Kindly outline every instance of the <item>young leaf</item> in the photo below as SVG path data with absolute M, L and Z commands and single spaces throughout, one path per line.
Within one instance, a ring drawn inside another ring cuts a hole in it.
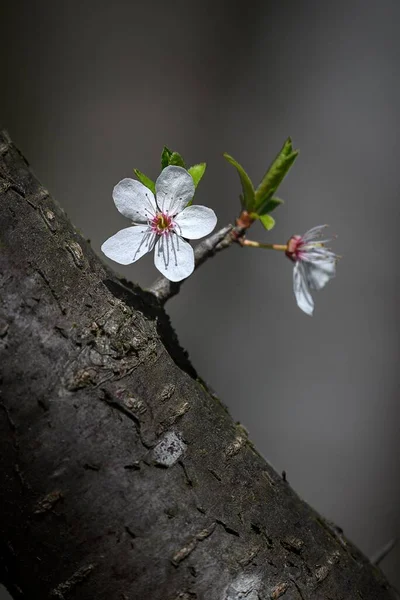
M 287 156 L 291 154 L 293 151 L 292 145 L 292 141 L 290 137 L 288 137 L 283 146 L 280 153 L 279 154 L 283 153 L 284 154 Z
M 270 199 L 277 189 L 293 164 L 298 154 L 298 151 L 293 151 L 291 140 L 289 137 L 264 176 L 255 193 L 255 210 L 258 212 L 266 200 Z
M 155 183 L 138 169 L 134 169 L 134 172 L 139 181 L 149 189 L 155 194 Z
M 195 165 L 194 165 L 188 169 L 188 171 L 192 177 L 196 188 L 205 173 L 206 167 L 206 163 L 200 163 Z
M 274 210 L 279 206 L 285 202 L 281 199 L 277 197 L 273 197 L 268 199 L 256 210 L 258 210 L 258 214 L 261 215 L 268 214 Z
M 161 157 L 161 168 L 163 169 L 169 165 L 170 163 L 169 161 L 171 156 L 173 153 L 168 147 L 164 146 Z
M 171 165 L 179 166 L 185 168 L 185 164 L 182 156 L 177 152 L 171 152 L 173 153 L 169 156 L 169 160 L 168 164 Z
M 223 154 L 226 160 L 235 167 L 239 175 L 241 181 L 243 193 L 242 202 L 244 208 L 250 213 L 254 208 L 255 198 L 255 194 L 253 185 L 251 180 L 246 172 L 243 168 L 233 157 L 226 153 Z
M 259 215 L 259 219 L 267 231 L 271 230 L 275 225 L 275 219 L 271 216 L 269 214 L 265 214 L 260 216 Z

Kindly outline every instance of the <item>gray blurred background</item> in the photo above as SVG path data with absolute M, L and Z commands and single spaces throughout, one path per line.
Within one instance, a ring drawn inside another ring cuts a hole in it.
M 334 248 L 343 256 L 336 279 L 317 295 L 315 317 L 309 318 L 296 307 L 292 290 L 292 264 L 279 253 L 234 247 L 216 257 L 185 283 L 179 296 L 167 305 L 174 324 L 197 369 L 228 405 L 234 418 L 244 424 L 263 455 L 280 471 L 285 470 L 290 483 L 301 496 L 338 525 L 370 557 L 400 532 L 399 373 L 399 319 L 400 279 L 398 271 L 399 169 L 396 148 L 400 114 L 399 37 L 400 4 L 398 0 L 315 0 L 241 3 L 213 0 L 201 2 L 31 1 L 8 2 L 1 10 L 3 52 L 0 103 L 0 120 L 30 161 L 37 174 L 96 249 L 111 235 L 128 224 L 112 205 L 111 188 L 136 167 L 155 178 L 159 172 L 159 155 L 164 143 L 182 153 L 190 164 L 206 160 L 209 167 L 195 199 L 217 210 L 220 227 L 233 220 L 238 210 L 239 181 L 234 170 L 221 156 L 225 150 L 242 162 L 256 182 L 289 134 L 302 154 L 278 193 L 287 201 L 275 214 L 278 226 L 270 233 L 255 225 L 252 237 L 278 243 L 317 224 L 328 223 L 339 236 Z M 127 277 L 146 287 L 158 275 L 149 256 L 128 268 L 115 267 Z M 400 546 L 381 563 L 391 582 L 400 587 Z

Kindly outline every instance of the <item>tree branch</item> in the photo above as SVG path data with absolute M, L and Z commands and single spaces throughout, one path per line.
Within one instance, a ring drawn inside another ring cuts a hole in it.
M 161 304 L 136 286 L 120 282 L 99 259 L 33 174 L 6 134 L 0 134 L 0 481 L 0 579 L 16 599 L 107 600 L 226 600 L 250 599 L 319 600 L 391 600 L 392 591 L 381 573 L 345 537 L 311 509 L 255 450 L 243 428 L 232 420 L 223 404 L 205 388 L 180 347 Z M 214 246 L 210 241 L 209 253 L 223 248 L 229 228 Z

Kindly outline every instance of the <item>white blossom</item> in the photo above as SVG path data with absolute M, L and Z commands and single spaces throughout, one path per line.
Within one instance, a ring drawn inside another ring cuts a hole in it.
M 312 316 L 314 308 L 314 302 L 310 292 L 322 289 L 330 279 L 334 278 L 336 269 L 337 255 L 324 246 L 330 239 L 322 239 L 326 224 L 312 228 L 302 236 L 296 235 L 291 237 L 287 245 L 286 255 L 295 263 L 293 275 L 293 280 L 294 292 L 298 306 L 302 310 L 308 315 Z
M 189 276 L 194 271 L 194 253 L 190 244 L 185 239 L 198 239 L 209 234 L 215 227 L 217 218 L 213 210 L 207 207 L 195 205 L 187 206 L 194 195 L 195 189 L 192 177 L 184 168 L 177 166 L 168 166 L 160 174 L 155 184 L 156 196 L 139 181 L 127 178 L 119 182 L 113 190 L 113 198 L 118 211 L 132 221 L 134 225 L 121 230 L 104 242 L 101 249 L 106 256 L 118 263 L 125 265 L 133 263 L 145 254 L 155 249 L 154 261 L 157 268 L 165 277 L 172 281 L 179 281 Z

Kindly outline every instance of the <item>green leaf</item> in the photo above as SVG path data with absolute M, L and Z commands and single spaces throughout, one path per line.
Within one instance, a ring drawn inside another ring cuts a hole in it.
M 162 169 L 163 169 L 170 165 L 180 166 L 185 168 L 185 164 L 182 156 L 177 152 L 170 150 L 168 147 L 164 146 L 161 157 L 161 165 Z
M 267 231 L 272 230 L 275 225 L 275 219 L 271 216 L 269 214 L 265 214 L 260 216 L 259 215 L 259 219 Z
M 206 168 L 206 163 L 200 163 L 195 165 L 194 165 L 188 169 L 189 174 L 192 176 L 195 186 L 196 187 L 197 187 L 205 172 Z
M 254 209 L 255 199 L 255 194 L 253 185 L 251 179 L 243 168 L 233 157 L 226 153 L 223 154 L 226 160 L 235 167 L 239 175 L 242 186 L 243 194 L 241 198 L 243 206 L 246 210 L 250 212 Z
M 138 169 L 134 169 L 134 172 L 139 181 L 149 189 L 155 194 L 155 183 Z
M 171 156 L 173 153 L 168 147 L 164 146 L 161 157 L 161 168 L 163 169 L 169 165 L 170 163 L 169 161 Z
M 182 156 L 177 152 L 174 152 L 170 155 L 169 160 L 169 165 L 179 166 L 185 168 L 185 164 Z
M 258 214 L 261 215 L 268 214 L 274 210 L 279 206 L 285 202 L 281 199 L 277 197 L 273 197 L 266 200 L 265 203 L 258 208 Z
M 280 151 L 263 178 L 255 193 L 255 210 L 258 212 L 263 209 L 263 204 L 272 197 L 291 167 L 298 155 L 298 151 L 293 151 L 291 139 L 288 138 Z

